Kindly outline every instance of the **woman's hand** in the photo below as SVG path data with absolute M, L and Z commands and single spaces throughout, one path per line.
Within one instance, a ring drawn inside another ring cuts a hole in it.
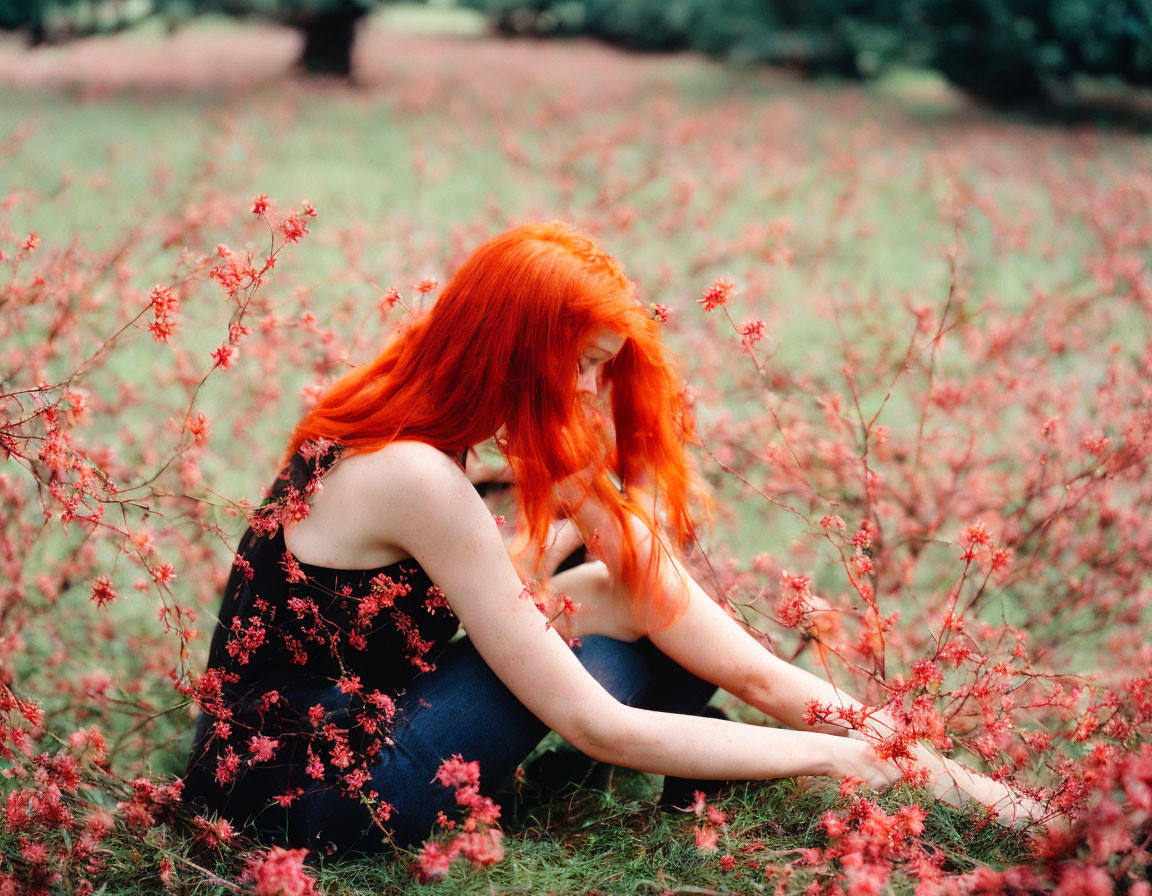
M 837 773 L 842 778 L 852 777 L 860 780 L 866 786 L 878 791 L 885 790 L 904 778 L 904 772 L 897 764 L 889 760 L 881 759 L 868 741 L 842 737 L 838 746 L 842 746 L 838 760 Z

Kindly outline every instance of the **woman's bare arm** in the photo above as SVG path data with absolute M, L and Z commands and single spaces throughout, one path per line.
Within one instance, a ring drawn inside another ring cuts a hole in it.
M 809 703 L 859 710 L 866 707 L 840 688 L 771 654 L 718 606 L 688 576 L 689 602 L 683 616 L 667 630 L 649 632 L 649 637 L 663 652 L 692 672 L 716 684 L 783 723 L 802 730 L 835 731 L 827 726 L 811 727 L 804 720 Z M 955 806 L 972 799 L 992 809 L 1003 824 L 1037 820 L 1043 815 L 1042 807 L 1016 793 L 1009 786 L 968 770 L 922 743 L 912 748 L 916 765 L 928 772 L 928 785 L 937 797 Z M 893 720 L 885 711 L 870 710 L 865 732 L 878 740 L 897 731 Z
M 646 634 L 664 653 L 692 673 L 719 686 L 786 725 L 803 732 L 848 735 L 846 728 L 825 724 L 810 725 L 805 721 L 810 703 L 855 710 L 868 709 L 867 734 L 878 740 L 896 732 L 895 721 L 884 711 L 867 708 L 849 694 L 826 681 L 775 656 L 716 604 L 670 553 L 657 547 L 659 554 L 656 587 L 678 591 L 686 606 L 680 618 L 668 628 L 647 630 Z M 971 798 L 994 810 L 1003 824 L 1037 820 L 1043 815 L 1042 807 L 995 780 L 975 773 L 942 756 L 925 744 L 913 748 L 915 763 L 927 772 L 929 787 L 938 798 L 957 806 Z M 595 532 L 598 552 L 610 570 L 619 571 L 620 555 L 618 525 L 613 517 L 590 500 L 571 507 L 573 516 L 587 536 Z M 645 561 L 654 544 L 651 534 L 638 519 L 632 519 L 633 537 Z
M 382 449 L 365 483 L 364 498 L 390 510 L 381 516 L 378 537 L 409 552 L 443 590 L 481 656 L 518 699 L 543 722 L 594 758 L 657 773 L 708 778 L 764 779 L 801 774 L 857 775 L 873 786 L 883 786 L 899 777 L 895 767 L 877 760 L 866 745 L 823 734 L 770 729 L 719 720 L 645 711 L 621 705 L 590 676 L 556 631 L 550 628 L 522 587 L 491 516 L 458 467 L 427 445 L 399 442 Z

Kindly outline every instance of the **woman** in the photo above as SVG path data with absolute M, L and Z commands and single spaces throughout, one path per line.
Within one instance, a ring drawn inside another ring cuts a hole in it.
M 374 361 L 340 380 L 295 429 L 284 472 L 241 543 L 197 700 L 202 710 L 186 783 L 187 800 L 280 840 L 332 853 L 413 844 L 427 837 L 440 811 L 452 811 L 453 794 L 433 780 L 441 761 L 456 754 L 480 763 L 482 792 L 495 792 L 550 728 L 593 759 L 671 776 L 702 779 L 766 779 L 799 774 L 853 776 L 879 789 L 901 778 L 902 770 L 842 728 L 804 723 L 807 702 L 858 708 L 850 697 L 769 653 L 705 594 L 676 557 L 692 534 L 692 503 L 700 493 L 683 447 L 692 435 L 681 389 L 651 321 L 616 262 L 585 235 L 553 222 L 514 229 L 481 246 L 459 269 L 435 305 Z M 495 438 L 512 474 L 525 539 L 509 553 L 498 524 L 469 479 L 469 449 Z M 938 796 L 971 794 L 1009 819 L 1018 806 L 1009 790 L 922 749 L 917 757 Z M 702 714 L 717 685 L 795 729 L 783 730 L 735 723 Z M 554 574 L 558 557 L 583 544 L 597 559 Z M 868 722 L 874 735 L 891 729 L 878 713 Z M 450 642 L 460 624 L 468 636 Z

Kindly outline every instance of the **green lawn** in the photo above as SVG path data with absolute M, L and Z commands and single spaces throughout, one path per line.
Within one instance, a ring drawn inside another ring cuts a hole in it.
M 1103 246 L 1145 253 L 1152 141 L 1121 130 L 1052 127 L 984 112 L 925 75 L 904 72 L 874 87 L 801 82 L 778 72 L 732 69 L 690 56 L 634 57 L 586 43 L 499 42 L 462 14 L 401 8 L 374 19 L 361 40 L 357 84 L 299 80 L 284 70 L 294 51 L 279 31 L 214 22 L 188 27 L 170 43 L 156 30 L 35 54 L 0 43 L 0 72 L 40 72 L 0 91 L 0 238 L 5 249 L 34 229 L 51 259 L 70 247 L 89 256 L 84 323 L 37 374 L 63 377 L 146 300 L 152 285 L 191 279 L 172 353 L 136 333 L 84 381 L 103 406 L 86 433 L 143 473 L 154 468 L 186 409 L 191 388 L 177 376 L 182 364 L 203 370 L 226 331 L 228 308 L 196 265 L 220 243 L 265 252 L 268 236 L 246 215 L 253 196 L 266 192 L 284 208 L 308 199 L 320 210 L 308 241 L 287 248 L 258 294 L 270 348 L 242 352 L 238 369 L 210 377 L 196 399 L 215 427 L 195 496 L 217 504 L 195 525 L 151 519 L 169 546 L 200 565 L 180 568 L 176 596 L 199 610 L 205 635 L 240 524 L 224 505 L 259 498 L 301 408 L 300 391 L 374 355 L 396 322 L 375 313 L 382 291 L 430 276 L 443 282 L 470 247 L 514 222 L 559 216 L 595 232 L 636 281 L 643 299 L 672 309 L 668 337 L 697 396 L 701 430 L 716 448 L 729 428 L 746 424 L 742 448 L 758 459 L 736 464 L 763 491 L 775 488 L 765 407 L 782 412 L 814 444 L 824 438 L 820 401 L 847 391 L 839 371 L 846 358 L 877 375 L 860 384 L 865 418 L 878 408 L 905 355 L 915 307 L 945 308 L 955 254 L 960 329 L 941 346 L 934 375 L 962 383 L 980 374 L 963 350 L 966 339 L 991 338 L 986 322 L 1022 310 L 1038 292 L 1053 312 L 1091 298 L 1072 348 L 1044 360 L 1056 392 L 1075 393 L 1087 422 L 1113 359 L 1131 367 L 1149 338 L 1148 314 L 1092 284 Z M 803 891 L 811 879 L 794 851 L 827 842 L 817 825 L 836 788 L 793 781 L 735 788 L 717 804 L 731 815 L 716 855 L 695 849 L 691 816 L 653 811 L 657 781 L 624 772 L 608 787 L 528 795 L 506 813 L 508 858 L 486 871 L 457 869 L 422 893 L 702 893 Z M 59 597 L 33 585 L 39 567 L 52 572 L 87 539 L 55 528 L 36 538 L 20 571 L 28 593 L 21 645 L 6 661 L 27 693 L 44 703 L 50 733 L 98 722 L 117 746 L 112 767 L 124 777 L 180 772 L 190 723 L 166 679 L 179 644 L 156 624 L 157 605 L 146 588 L 109 608 L 92 629 L 88 587 L 63 575 Z M 722 582 L 749 596 L 772 584 L 751 563 L 758 553 L 812 574 L 821 595 L 848 591 L 842 567 L 805 520 L 759 498 L 701 454 L 719 509 L 706 546 Z M 950 873 L 1023 861 L 1025 840 L 938 805 L 930 808 L 925 835 Z M 908 621 L 910 657 L 957 568 L 955 539 L 968 518 L 959 493 L 915 573 L 889 593 Z M 1038 655 L 1060 658 L 1060 672 L 1088 672 L 1103 662 L 1106 681 L 1132 672 L 1082 605 L 1037 631 Z M 195 892 L 232 892 L 189 868 L 186 842 L 173 832 L 135 854 L 123 844 L 108 858 L 108 893 L 158 892 L 152 864 L 168 855 Z M 762 379 L 719 314 L 704 315 L 695 300 L 720 275 L 739 283 L 731 316 L 766 320 Z M 1038 591 L 1066 589 L 1063 566 L 995 592 L 974 614 L 987 623 L 1034 624 Z M 402 862 L 327 868 L 319 877 L 328 893 L 410 892 L 415 884 Z M 988 436 L 987 471 L 1024 462 L 1002 453 L 1028 438 L 1041 410 L 1020 407 L 1018 424 L 1006 410 Z M 52 316 L 36 309 L 5 330 L 4 387 L 28 385 L 6 353 L 50 340 Z M 860 509 L 857 484 L 831 483 L 779 495 L 814 520 L 837 506 Z M 920 384 L 897 389 L 880 422 L 913 437 L 924 405 Z M 126 595 L 135 572 L 113 545 L 91 546 Z M 1128 617 L 1112 603 L 1100 618 L 1146 627 L 1151 610 L 1141 597 Z M 99 699 L 63 682 L 99 674 L 113 678 Z M 1112 497 L 1119 506 L 1141 495 L 1139 483 L 1117 483 Z M 163 67 L 167 55 L 187 66 L 213 50 L 210 71 Z M 795 635 L 765 622 L 786 656 L 796 647 Z M 891 892 L 913 892 L 911 871 L 898 869 Z M 1043 313 L 1013 338 L 1040 340 Z M 1093 633 L 1070 646 L 1058 640 L 1065 626 Z M 917 796 L 901 792 L 884 797 L 889 811 Z M 199 669 L 208 639 L 200 637 L 188 665 Z M 947 436 L 947 411 L 938 410 L 933 432 Z M 1108 533 L 1083 562 L 1109 551 Z M 905 474 L 900 454 L 885 475 Z M 1125 579 L 1148 591 L 1147 573 Z M 1103 422 L 1119 439 L 1119 417 Z

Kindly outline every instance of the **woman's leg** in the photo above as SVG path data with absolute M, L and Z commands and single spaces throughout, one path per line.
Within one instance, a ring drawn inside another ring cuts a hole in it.
M 372 788 L 394 808 L 389 823 L 396 846 L 417 844 L 428 836 L 440 811 L 454 819 L 456 810 L 454 792 L 433 780 L 441 761 L 456 754 L 480 764 L 480 792 L 493 796 L 549 730 L 516 699 L 484 662 L 466 638 L 449 646 L 436 661 L 436 669 L 413 680 L 398 701 L 396 721 L 391 736 L 395 744 L 386 748 L 373 772 Z M 622 703 L 661 711 L 700 714 L 716 689 L 670 661 L 646 639 L 630 643 L 593 635 L 574 650 L 588 672 Z M 378 850 L 384 846 L 382 833 L 372 824 L 368 810 L 353 799 L 331 789 L 303 797 L 290 811 L 290 840 L 328 853 L 330 844 L 341 852 L 351 849 Z

